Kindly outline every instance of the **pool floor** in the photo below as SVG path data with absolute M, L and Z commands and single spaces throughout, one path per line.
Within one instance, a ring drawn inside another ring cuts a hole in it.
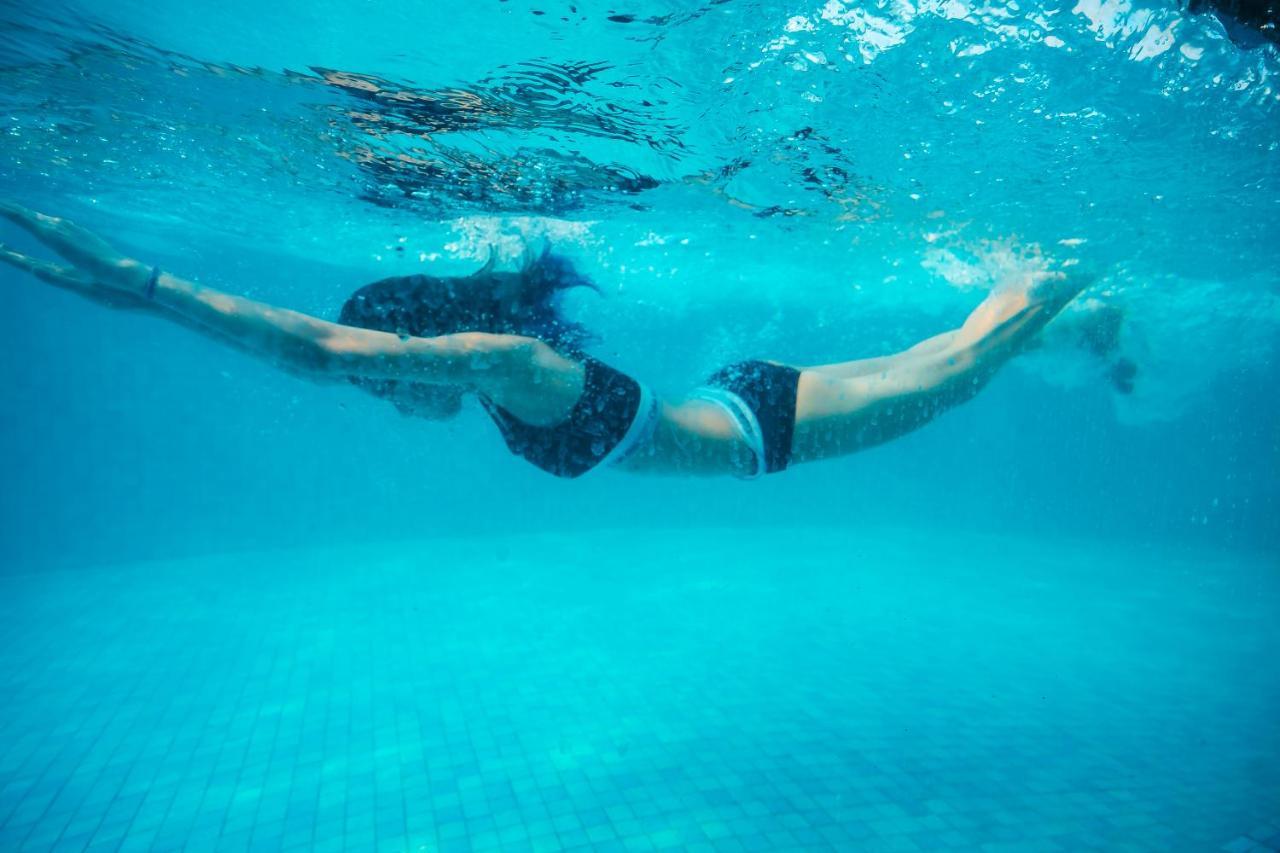
M 0 850 L 1009 850 L 1280 850 L 1280 574 L 1269 557 L 907 530 L 711 530 L 699 529 L 455 539 L 319 551 L 261 553 L 0 577 Z

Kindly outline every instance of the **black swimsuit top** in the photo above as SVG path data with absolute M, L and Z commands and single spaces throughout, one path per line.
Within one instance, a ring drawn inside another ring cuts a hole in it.
M 639 383 L 630 377 L 589 356 L 574 354 L 584 365 L 585 375 L 582 393 L 567 419 L 553 426 L 546 427 L 527 424 L 486 397 L 480 396 L 481 402 L 498 427 L 510 451 L 555 476 L 567 478 L 578 477 L 601 463 L 623 440 L 637 418 L 644 394 Z

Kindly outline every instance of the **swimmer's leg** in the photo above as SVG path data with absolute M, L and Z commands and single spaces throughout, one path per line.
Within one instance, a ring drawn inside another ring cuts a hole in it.
M 974 310 L 959 329 L 934 337 L 903 353 L 883 358 L 804 369 L 800 378 L 792 449 L 794 461 L 809 461 L 847 454 L 888 441 L 922 426 L 947 409 L 973 397 L 1005 362 L 1024 349 L 1041 329 L 1085 287 L 1086 280 L 1044 273 L 1030 274 L 995 291 Z
M 902 365 L 913 357 L 930 354 L 942 350 L 951 343 L 958 331 L 952 330 L 929 338 L 900 353 L 889 355 L 829 364 L 803 367 L 803 371 L 818 371 L 827 376 L 834 377 L 849 378 L 873 374 Z

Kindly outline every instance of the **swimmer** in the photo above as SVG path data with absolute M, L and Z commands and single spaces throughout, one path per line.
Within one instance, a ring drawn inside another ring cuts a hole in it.
M 682 400 L 660 400 L 644 384 L 585 353 L 586 329 L 565 320 L 554 305 L 557 292 L 592 284 L 564 258 L 546 251 L 514 272 L 495 271 L 492 262 L 470 277 L 407 276 L 385 279 L 359 289 L 346 301 L 336 322 L 214 290 L 122 254 L 100 238 L 66 220 L 0 202 L 0 213 L 63 257 L 65 264 L 35 258 L 0 245 L 0 259 L 50 284 L 111 308 L 140 311 L 177 323 L 315 381 L 347 381 L 394 404 L 404 414 L 438 421 L 456 416 L 465 395 L 474 394 L 495 423 L 511 452 L 555 476 L 573 478 L 608 464 L 623 471 L 754 477 L 871 448 L 919 428 L 945 411 L 975 396 L 1004 364 L 1034 343 L 1039 332 L 1083 290 L 1086 280 L 1059 272 L 1027 272 L 1003 283 L 978 305 L 959 328 L 931 337 L 900 353 L 808 367 L 755 359 L 723 367 Z

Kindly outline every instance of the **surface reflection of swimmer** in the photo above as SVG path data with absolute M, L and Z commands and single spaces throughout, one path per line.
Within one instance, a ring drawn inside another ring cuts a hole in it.
M 369 108 L 347 111 L 344 116 L 370 139 L 387 141 L 396 136 L 419 140 L 431 147 L 402 148 L 361 145 L 338 153 L 364 170 L 373 180 L 365 199 L 384 205 L 395 203 L 383 197 L 389 188 L 397 196 L 426 200 L 437 198 L 466 201 L 497 208 L 516 206 L 554 212 L 577 204 L 583 192 L 613 192 L 632 195 L 657 187 L 657 180 L 616 165 L 594 163 L 579 155 L 567 156 L 540 149 L 535 157 L 519 151 L 507 156 L 484 156 L 444 144 L 439 136 L 490 129 L 559 129 L 632 139 L 626 128 L 606 118 L 591 117 L 585 122 L 576 112 L 537 107 L 538 98 L 529 97 L 519 104 L 461 89 L 421 90 L 402 87 L 372 75 L 315 68 L 325 83 L 370 104 Z
M 927 339 L 905 351 L 881 357 L 805 367 L 755 360 L 724 367 L 683 400 L 659 400 L 642 384 L 585 353 L 586 330 L 561 318 L 553 300 L 558 291 L 592 284 L 561 257 L 545 252 L 518 271 L 498 272 L 490 265 L 469 277 L 408 276 L 381 280 L 354 292 L 334 322 L 216 291 L 122 255 L 101 239 L 67 221 L 3 203 L 0 213 L 64 257 L 69 265 L 40 260 L 0 246 L 0 258 L 54 285 L 109 307 L 144 311 L 180 324 L 315 380 L 346 380 L 394 404 L 404 414 L 439 420 L 457 415 L 464 395 L 476 394 L 513 453 L 556 476 L 575 477 L 607 463 L 628 471 L 752 477 L 869 448 L 921 427 L 942 412 L 973 397 L 1003 364 L 1033 343 L 1041 329 L 1072 301 L 1086 282 L 1057 273 L 1024 274 L 994 290 L 957 329 Z
M 488 129 L 560 131 L 618 140 L 662 151 L 683 149 L 679 130 L 651 115 L 655 105 L 647 99 L 633 107 L 587 96 L 583 86 L 611 67 L 602 63 L 525 63 L 504 68 L 503 76 L 479 80 L 473 88 L 418 89 L 373 75 L 313 67 L 320 81 L 366 104 L 369 111 L 352 113 L 372 127 L 382 126 L 384 131 L 426 137 L 433 133 L 464 132 Z
M 560 211 L 578 203 L 584 192 L 613 192 L 635 194 L 657 186 L 656 180 L 617 168 L 593 164 L 582 158 L 562 158 L 556 169 L 546 170 L 539 165 L 547 161 L 546 152 L 537 152 L 537 156 L 515 155 L 487 160 L 459 151 L 448 151 L 446 156 L 434 156 L 423 150 L 391 154 L 363 146 L 341 155 L 363 168 L 375 181 L 362 198 L 384 206 L 393 206 L 394 202 L 384 197 L 389 188 L 394 188 L 393 194 L 425 201 L 435 197 L 478 204 L 491 209 L 505 209 L 512 206 L 531 207 L 544 212 Z M 445 149 L 438 147 L 436 153 L 445 154 Z
M 340 89 L 352 97 L 375 104 L 381 109 L 374 112 L 352 112 L 348 114 L 366 132 L 379 136 L 395 132 L 426 138 L 435 133 L 472 131 L 487 125 L 509 123 L 515 116 L 514 106 L 461 89 L 449 89 L 430 91 L 396 87 L 381 78 L 371 75 L 317 68 L 321 80 L 328 85 Z

